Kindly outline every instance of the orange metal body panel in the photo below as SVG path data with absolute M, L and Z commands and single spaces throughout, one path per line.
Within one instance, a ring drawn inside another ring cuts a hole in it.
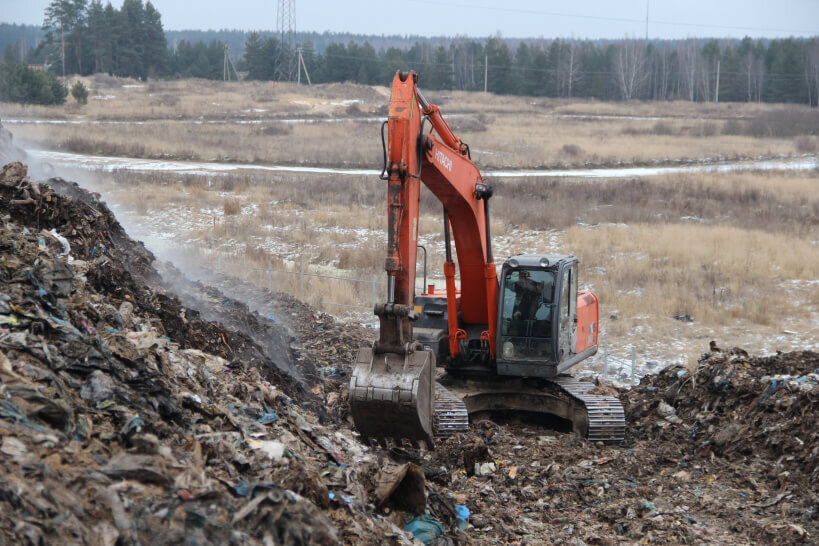
M 578 354 L 591 347 L 597 345 L 599 326 L 599 301 L 595 294 L 582 291 L 578 292 L 577 311 L 578 318 L 577 327 L 577 346 L 575 350 Z
M 476 183 L 483 183 L 479 170 L 468 157 L 468 149 L 453 133 L 441 115 L 437 105 L 420 105 L 416 85 L 417 75 L 412 72 L 408 74 L 397 73 L 393 81 L 388 124 L 388 160 L 390 171 L 388 184 L 389 228 L 386 269 L 389 274 L 395 276 L 395 304 L 412 305 L 414 288 L 420 181 L 424 183 L 446 208 L 455 245 L 460 276 L 460 292 L 466 296 L 461 299 L 459 312 L 464 323 L 486 325 L 493 358 L 495 351 L 498 283 L 494 265 L 489 261 L 486 246 L 486 222 L 484 205 L 476 196 Z M 456 309 L 453 266 L 447 274 L 448 300 L 452 309 Z M 423 114 L 428 116 L 435 133 L 426 135 L 421 143 L 418 138 Z M 450 342 L 456 345 L 458 326 L 453 312 L 450 324 Z M 459 353 L 454 345 L 452 355 Z M 419 150 L 421 162 L 418 166 Z

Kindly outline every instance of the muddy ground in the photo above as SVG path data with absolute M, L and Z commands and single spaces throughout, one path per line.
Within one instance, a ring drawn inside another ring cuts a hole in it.
M 819 355 L 807 351 L 755 358 L 738 349 L 711 347 L 694 369 L 673 368 L 646 378 L 631 391 L 614 391 L 627 407 L 627 440 L 619 446 L 600 445 L 525 423 L 486 420 L 472 425 L 469 433 L 440 442 L 432 452 L 404 448 L 382 449 L 361 444 L 348 420 L 346 385 L 358 346 L 372 342 L 374 331 L 338 322 L 287 295 L 265 293 L 257 312 L 223 294 L 257 289 L 223 277 L 204 283 L 188 278 L 169 264 L 158 264 L 143 245 L 130 239 L 100 198 L 58 178 L 34 183 L 22 164 L 9 164 L 0 174 L 0 544 L 78 543 L 83 544 L 408 544 L 417 540 L 404 526 L 425 511 L 428 517 L 411 525 L 431 544 L 635 543 L 813 543 L 819 532 L 817 522 Z

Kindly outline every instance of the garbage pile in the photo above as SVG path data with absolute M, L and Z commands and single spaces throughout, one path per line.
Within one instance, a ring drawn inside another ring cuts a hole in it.
M 752 357 L 740 347 L 724 352 L 712 343 L 712 352 L 706 353 L 693 370 L 676 367 L 665 370 L 657 376 L 644 378 L 638 388 L 623 397 L 633 438 L 658 443 L 675 443 L 686 456 L 746 470 L 745 484 L 749 491 L 770 493 L 770 507 L 784 504 L 796 538 L 804 537 L 802 526 L 816 528 L 819 476 L 819 354 L 809 351 L 782 353 L 766 357 Z
M 356 441 L 352 432 L 309 410 L 325 403 L 307 383 L 278 362 L 303 359 L 299 354 L 272 354 L 246 334 L 206 320 L 162 289 L 149 252 L 141 244 L 130 240 L 104 204 L 74 184 L 55 178 L 42 185 L 29 180 L 24 164 L 12 163 L 0 170 L 0 539 L 0 543 L 156 544 L 189 541 L 200 544 L 252 544 L 411 543 L 412 535 L 374 509 L 409 496 L 424 498 L 423 474 L 412 465 L 395 463 Z M 246 313 L 246 321 L 263 319 Z M 410 509 L 423 512 L 417 501 Z
M 169 264 L 158 264 L 143 245 L 130 239 L 99 197 L 58 178 L 39 185 L 28 178 L 25 165 L 16 162 L 0 169 L 0 543 L 165 544 L 506 544 L 651 542 L 656 543 L 812 543 L 817 538 L 817 407 L 819 355 L 808 351 L 754 359 L 738 348 L 724 353 L 714 346 L 695 369 L 672 368 L 645 378 L 631 391 L 597 387 L 621 398 L 627 411 L 628 434 L 624 445 L 604 445 L 547 429 L 520 416 L 498 415 L 472 424 L 468 432 L 437 443 L 433 452 L 401 445 L 384 448 L 362 445 L 349 423 L 346 386 L 358 346 L 372 341 L 374 331 L 340 323 L 287 295 L 273 294 L 224 276 L 206 284 L 190 279 Z M 260 313 L 223 294 L 246 293 Z
M 252 283 L 211 271 L 200 271 L 205 277 L 204 282 L 194 281 L 170 263 L 154 263 L 162 278 L 162 284 L 180 298 L 184 304 L 201 312 L 206 319 L 216 321 L 249 335 L 262 346 L 289 347 L 294 357 L 289 363 L 291 373 L 311 385 L 311 392 L 326 401 L 321 407 L 310 408 L 319 413 L 329 411 L 338 423 L 345 426 L 350 424 L 347 394 L 350 372 L 360 346 L 371 345 L 377 334 L 373 329 L 350 323 L 343 323 L 328 314 L 315 310 L 291 295 L 283 293 L 272 294 Z M 257 313 L 251 313 L 247 305 L 236 300 L 252 302 Z M 225 293 L 231 294 L 232 298 L 225 297 Z M 283 336 L 285 329 L 289 336 Z
M 812 486 L 819 485 L 819 431 L 816 426 L 819 409 L 819 354 L 807 351 L 752 358 L 744 350 L 736 348 L 726 353 L 708 353 L 693 372 L 679 367 L 667 369 L 657 376 L 644 381 L 629 398 L 631 421 L 635 435 L 657 440 L 665 437 L 684 438 L 692 450 L 707 458 L 711 453 L 735 462 L 745 462 L 751 459 L 777 463 L 786 474 L 777 480 L 778 487 L 789 481 Z
M 693 372 L 677 367 L 643 378 L 639 387 L 618 393 L 627 411 L 628 432 L 625 444 L 617 446 L 592 443 L 517 420 L 506 422 L 496 419 L 471 424 L 469 433 L 446 440 L 426 458 L 424 469 L 428 480 L 437 486 L 436 493 L 451 496 L 470 511 L 465 532 L 476 543 L 513 544 L 557 543 L 572 544 L 642 542 L 672 544 L 712 542 L 789 544 L 814 542 L 819 534 L 816 487 L 819 468 L 817 433 L 819 354 L 805 351 L 754 359 L 738 348 L 730 352 L 708 354 Z

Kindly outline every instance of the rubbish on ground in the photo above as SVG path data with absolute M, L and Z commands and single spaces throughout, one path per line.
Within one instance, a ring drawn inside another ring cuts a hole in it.
M 413 534 L 417 538 L 426 545 L 430 545 L 438 538 L 444 535 L 445 529 L 441 523 L 428 515 L 418 515 L 405 525 L 405 529 Z
M 388 464 L 382 467 L 376 481 L 377 486 L 375 492 L 378 507 L 390 501 L 395 505 L 415 514 L 423 514 L 426 508 L 425 476 L 421 468 L 411 462 L 400 465 Z

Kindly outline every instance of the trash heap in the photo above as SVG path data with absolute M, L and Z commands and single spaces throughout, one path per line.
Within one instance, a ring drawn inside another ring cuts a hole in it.
M 796 526 L 810 524 L 816 528 L 819 475 L 819 354 L 809 351 L 782 353 L 766 357 L 751 357 L 744 349 L 736 348 L 726 352 L 716 348 L 701 358 L 694 370 L 677 367 L 667 369 L 658 375 L 644 378 L 639 387 L 625 397 L 627 416 L 634 437 L 654 442 L 674 442 L 689 456 L 741 467 L 748 472 L 747 483 L 751 490 L 775 493 L 771 506 L 787 503 L 789 518 Z
M 425 460 L 426 479 L 436 485 L 436 494 L 450 496 L 470 510 L 466 530 L 469 539 L 478 543 L 511 544 L 562 543 L 569 544 L 647 542 L 667 544 L 760 542 L 776 544 L 811 543 L 819 536 L 817 485 L 819 454 L 816 417 L 819 412 L 819 353 L 799 352 L 754 359 L 738 348 L 731 352 L 707 354 L 693 371 L 677 367 L 643 378 L 639 387 L 612 393 L 611 387 L 597 387 L 609 394 L 618 394 L 626 407 L 628 430 L 626 442 L 618 446 L 591 443 L 569 434 L 555 433 L 517 418 L 506 422 L 496 419 L 472 424 L 468 433 L 444 441 Z
M 189 541 L 200 544 L 252 544 L 411 543 L 412 535 L 381 514 L 396 502 L 417 513 L 424 512 L 425 479 L 416 465 L 396 463 L 357 442 L 349 427 L 341 427 L 328 415 L 322 393 L 286 363 L 301 362 L 310 370 L 310 353 L 257 343 L 250 334 L 209 321 L 162 289 L 150 252 L 127 236 L 103 202 L 74 184 L 55 178 L 42 185 L 29 180 L 24 164 L 12 163 L 0 170 L 0 543 L 154 544 Z M 210 296 L 260 332 L 271 333 L 261 317 L 210 291 Z
M 754 359 L 739 349 L 707 353 L 694 369 L 672 368 L 645 378 L 631 391 L 597 388 L 620 397 L 627 411 L 628 436 L 622 445 L 605 445 L 549 430 L 520 416 L 499 415 L 472 424 L 468 432 L 437 443 L 434 452 L 396 445 L 388 449 L 362 445 L 349 424 L 346 386 L 357 347 L 372 340 L 374 331 L 340 323 L 289 296 L 274 294 L 223 276 L 203 285 L 155 259 L 141 244 L 130 239 L 99 197 L 58 178 L 39 185 L 28 178 L 25 166 L 16 162 L 0 169 L 0 543 L 191 544 L 448 544 L 733 543 L 811 544 L 817 538 L 817 407 L 819 355 L 807 351 Z M 223 294 L 245 294 L 259 313 Z

